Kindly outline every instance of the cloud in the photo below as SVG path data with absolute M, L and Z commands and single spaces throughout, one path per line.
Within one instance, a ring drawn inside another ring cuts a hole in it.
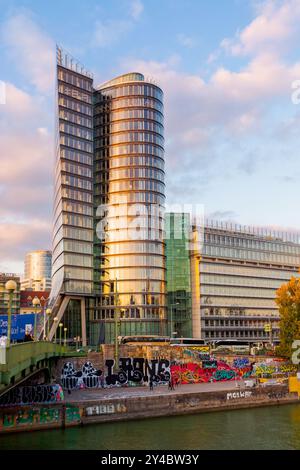
M 130 11 L 131 15 L 134 20 L 138 20 L 140 17 L 144 9 L 144 7 L 143 3 L 139 0 L 132 0 L 131 3 L 130 7 Z
M 97 20 L 95 24 L 95 27 L 92 40 L 92 45 L 95 47 L 99 47 L 101 48 L 109 46 L 119 41 L 120 38 L 131 29 L 132 25 L 131 21 L 121 20 L 110 20 L 105 22 Z
M 129 15 L 124 19 L 117 19 L 97 20 L 95 23 L 91 41 L 91 46 L 94 47 L 104 48 L 112 46 L 117 43 L 130 31 L 134 28 L 142 13 L 144 8 L 143 3 L 139 0 L 131 0 L 129 6 Z
M 278 53 L 284 50 L 289 46 L 295 44 L 295 35 L 299 38 L 300 34 L 299 28 L 300 14 L 300 4 L 299 0 L 281 0 L 279 1 L 269 0 L 261 4 L 259 9 L 259 13 L 253 21 L 241 31 L 236 33 L 235 38 L 231 39 L 225 38 L 220 45 L 228 52 L 233 55 L 252 55 L 260 54 L 261 51 L 267 52 Z
M 179 43 L 180 44 L 185 47 L 190 48 L 194 47 L 196 44 L 196 40 L 182 33 L 181 33 L 177 35 L 177 40 Z
M 45 102 L 42 97 L 29 94 L 10 83 L 6 83 L 6 104 L 0 107 L 1 169 L 0 176 L 0 190 L 2 203 L 0 207 L 0 257 L 3 267 L 10 266 L 12 262 L 23 260 L 27 250 L 42 248 L 49 248 L 51 235 L 52 189 L 53 161 L 53 151 L 54 147 L 52 129 L 49 133 L 49 123 L 53 120 L 50 106 L 45 106 Z
M 17 223 L 19 222 L 11 223 L 0 223 L 0 254 L 1 266 L 4 266 L 4 271 L 13 262 L 24 260 L 25 253 L 34 249 L 43 249 L 50 244 L 51 225 L 45 221 L 43 222 L 39 219 L 33 219 L 29 222 Z
M 34 85 L 39 92 L 46 93 L 53 90 L 55 63 L 55 49 L 53 41 L 39 28 L 28 13 L 20 13 L 10 17 L 2 26 L 1 31 L 2 44 L 6 47 L 7 55 L 15 66 L 16 64 L 21 74 L 28 79 L 30 83 Z

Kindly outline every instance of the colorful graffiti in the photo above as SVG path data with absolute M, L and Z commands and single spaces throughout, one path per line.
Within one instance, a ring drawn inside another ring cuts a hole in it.
M 255 376 L 260 377 L 264 377 L 269 378 L 276 374 L 280 374 L 287 375 L 291 373 L 296 373 L 298 369 L 297 365 L 291 364 L 284 362 L 273 360 L 268 360 L 268 361 L 255 364 L 253 370 Z
M 0 406 L 22 405 L 35 404 L 52 403 L 56 403 L 60 402 L 64 400 L 64 394 L 62 388 L 59 384 L 51 384 L 49 385 L 40 385 L 32 386 L 16 387 L 0 397 Z
M 286 375 L 297 371 L 297 366 L 281 361 L 269 360 L 259 363 L 252 363 L 248 357 L 237 357 L 229 358 L 225 361 L 205 354 L 202 360 L 192 356 L 185 365 L 180 361 L 170 364 L 168 359 L 155 359 L 149 360 L 140 357 L 136 358 L 123 357 L 119 358 L 119 363 L 117 368 L 113 359 L 106 359 L 104 371 L 95 368 L 91 362 L 86 362 L 78 371 L 70 361 L 64 364 L 61 375 L 61 382 L 64 389 L 108 387 L 138 385 L 143 385 L 151 381 L 157 384 L 167 384 L 172 377 L 175 383 L 190 384 L 194 383 L 228 381 L 246 379 L 252 376 L 257 377 L 271 377 L 278 372 Z
M 61 374 L 61 381 L 63 388 L 69 390 L 81 388 L 92 388 L 118 386 L 126 385 L 130 383 L 141 385 L 151 380 L 155 383 L 167 383 L 171 378 L 169 361 L 165 359 L 154 359 L 150 361 L 143 358 L 120 358 L 118 370 L 115 370 L 115 362 L 112 358 L 105 361 L 105 374 L 101 369 L 96 370 L 91 362 L 86 362 L 80 370 L 76 370 L 74 364 L 70 362 L 64 364 Z
M 209 382 L 228 381 L 238 379 L 243 379 L 252 375 L 252 366 L 249 362 L 235 363 L 241 367 L 235 367 L 231 366 L 224 361 L 221 361 L 214 359 L 207 361 L 203 361 L 199 364 L 193 363 L 173 365 L 171 367 L 171 373 L 175 383 L 187 384 Z
M 31 427 L 53 424 L 62 425 L 64 421 L 67 425 L 75 424 L 81 421 L 82 410 L 77 406 L 67 405 L 64 407 L 52 407 L 20 408 L 16 411 L 10 412 L 3 411 L 0 415 L 0 432 L 17 428 L 30 426 Z

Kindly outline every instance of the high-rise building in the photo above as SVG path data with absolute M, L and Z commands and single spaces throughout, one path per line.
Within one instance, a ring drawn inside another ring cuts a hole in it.
M 62 50 L 57 48 L 57 134 L 53 234 L 51 303 L 53 310 L 52 318 L 63 319 L 70 336 L 82 336 L 84 344 L 89 335 L 91 343 L 114 342 L 117 334 L 155 334 L 165 333 L 166 320 L 165 285 L 165 261 L 163 231 L 165 193 L 164 176 L 163 95 L 159 86 L 145 80 L 143 75 L 138 73 L 125 74 L 94 89 L 92 75 Z M 52 322 L 50 337 L 54 335 L 57 323 Z M 99 234 L 99 224 L 104 226 L 103 235 Z
M 111 342 L 115 336 L 116 315 L 119 315 L 119 335 L 150 334 L 161 334 L 165 332 L 166 313 L 165 302 L 165 264 L 163 230 L 165 195 L 164 172 L 164 155 L 163 94 L 161 89 L 155 84 L 145 80 L 141 73 L 130 73 L 116 78 L 98 87 L 94 94 L 94 199 L 96 223 L 103 226 L 103 235 L 99 234 L 99 225 L 95 231 L 95 256 L 94 287 L 99 296 L 95 307 L 91 326 L 95 341 L 103 330 L 105 341 Z
M 38 291 L 51 290 L 51 279 L 52 257 L 51 251 L 45 250 L 36 250 L 26 254 L 25 258 L 24 269 L 24 277 L 21 282 L 21 290 L 34 290 Z

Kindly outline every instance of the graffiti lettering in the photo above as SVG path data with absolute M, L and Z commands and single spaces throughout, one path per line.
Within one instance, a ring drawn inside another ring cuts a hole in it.
M 247 391 L 243 392 L 244 391 L 241 391 L 237 392 L 231 392 L 227 393 L 227 400 L 243 398 L 248 398 L 252 396 L 252 392 L 251 391 Z
M 64 396 L 62 388 L 59 384 L 53 384 L 49 385 L 44 385 L 30 386 L 18 387 L 12 390 L 0 397 L 0 406 L 23 405 L 27 404 L 46 403 L 53 403 L 60 402 L 64 400 Z
M 117 404 L 116 406 L 113 404 L 110 404 L 106 405 L 100 405 L 89 407 L 87 407 L 85 411 L 87 416 L 95 416 L 105 414 L 123 413 L 127 411 L 127 409 L 125 405 L 121 404 Z

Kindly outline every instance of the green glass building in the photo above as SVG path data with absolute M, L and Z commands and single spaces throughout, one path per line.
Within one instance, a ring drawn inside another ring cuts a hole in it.
M 192 337 L 192 320 L 191 297 L 191 274 L 189 252 L 189 247 L 190 215 L 183 213 L 169 213 L 165 215 L 166 247 L 166 263 L 167 271 L 166 275 L 167 283 L 168 330 L 169 335 L 175 337 Z

